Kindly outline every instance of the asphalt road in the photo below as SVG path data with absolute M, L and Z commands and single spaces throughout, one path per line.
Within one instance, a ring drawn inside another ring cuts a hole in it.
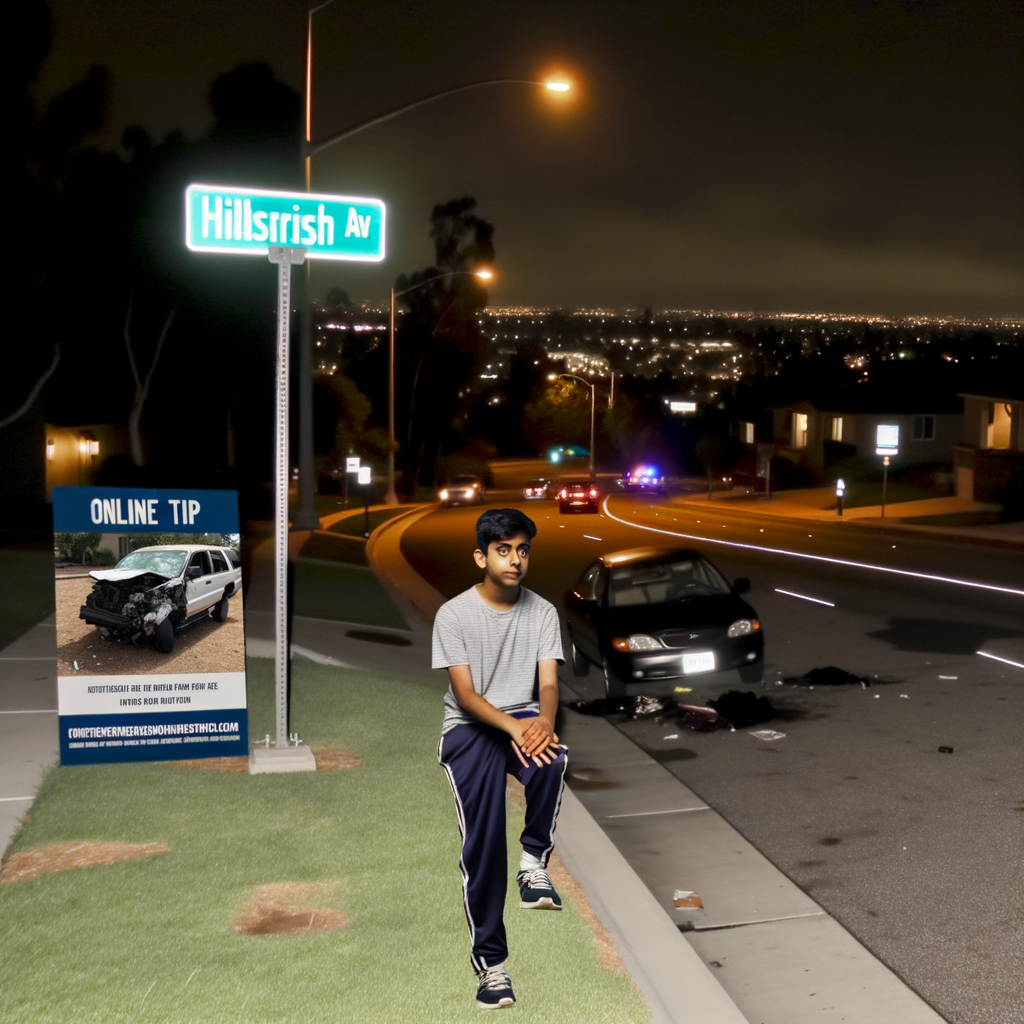
M 768 745 L 745 731 L 697 733 L 671 722 L 611 716 L 614 724 L 690 787 L 950 1021 L 966 1024 L 1020 1024 L 1024 977 L 1019 970 L 1022 929 L 1020 882 L 1024 848 L 1020 835 L 1024 802 L 1020 726 L 1024 718 L 1024 670 L 994 658 L 1024 663 L 1024 556 L 1006 550 L 926 540 L 833 522 L 805 523 L 642 496 L 612 496 L 601 515 L 560 516 L 555 502 L 516 500 L 514 492 L 491 493 L 491 502 L 522 507 L 539 525 L 526 584 L 562 608 L 562 594 L 600 552 L 659 543 L 689 544 L 704 552 L 728 577 L 748 576 L 766 640 L 765 681 L 755 690 L 768 696 L 781 715 L 772 725 L 787 736 Z M 449 597 L 480 580 L 471 556 L 478 508 L 442 510 L 416 522 L 403 536 L 402 551 L 417 571 Z M 796 687 L 781 681 L 830 664 L 873 679 L 868 687 Z M 745 689 L 734 672 L 687 678 L 686 702 L 701 703 L 730 689 Z M 601 694 L 597 670 L 571 684 L 590 699 Z

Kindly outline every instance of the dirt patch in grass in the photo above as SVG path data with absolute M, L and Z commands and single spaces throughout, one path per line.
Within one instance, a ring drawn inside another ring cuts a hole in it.
M 169 762 L 172 767 L 224 773 L 249 773 L 249 759 L 246 755 L 236 757 L 218 757 L 199 759 L 188 759 Z M 312 747 L 318 772 L 336 771 L 357 767 L 361 762 L 342 748 L 328 747 Z
M 63 843 L 37 849 L 15 853 L 5 862 L 0 873 L 0 882 L 6 883 L 31 880 L 47 873 L 108 864 L 168 852 L 170 848 L 165 842 L 134 843 L 83 841 Z
M 597 916 L 581 887 L 560 860 L 557 851 L 552 851 L 547 867 L 547 871 L 556 889 L 571 898 L 580 915 L 590 927 L 601 966 L 607 970 L 628 979 L 632 979 L 611 937 Z M 525 791 L 523 785 L 510 776 L 507 780 L 507 800 L 514 806 L 525 809 Z
M 338 909 L 314 905 L 332 897 L 340 886 L 337 881 L 314 883 L 274 883 L 257 887 L 243 905 L 233 924 L 234 932 L 247 935 L 299 934 L 340 929 L 348 924 L 348 916 Z

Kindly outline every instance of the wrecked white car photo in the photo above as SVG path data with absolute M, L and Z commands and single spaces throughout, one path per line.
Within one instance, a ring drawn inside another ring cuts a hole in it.
M 96 581 L 78 617 L 97 627 L 104 638 L 126 640 L 136 644 L 151 642 L 159 653 L 168 654 L 172 651 L 175 631 L 211 615 L 216 622 L 224 622 L 228 618 L 230 597 L 241 592 L 241 571 L 238 553 L 230 548 L 190 545 L 170 545 L 139 548 L 123 557 L 113 569 L 93 570 L 88 574 Z

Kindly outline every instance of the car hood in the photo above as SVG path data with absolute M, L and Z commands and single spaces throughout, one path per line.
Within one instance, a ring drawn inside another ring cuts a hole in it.
M 166 581 L 170 578 L 145 569 L 131 569 L 125 570 L 112 569 L 108 570 L 93 570 L 88 575 L 99 581 L 116 583 L 123 582 L 144 576 L 153 576 L 154 583 Z
M 741 618 L 756 618 L 756 611 L 745 601 L 735 594 L 711 597 L 697 598 L 686 601 L 667 604 L 632 606 L 604 609 L 604 621 L 617 633 L 650 633 L 672 628 L 720 626 L 726 628 L 734 621 Z

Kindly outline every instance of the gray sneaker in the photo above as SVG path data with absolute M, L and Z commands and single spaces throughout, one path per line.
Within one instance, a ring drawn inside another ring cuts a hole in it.
M 488 968 L 478 973 L 479 985 L 476 998 L 477 1006 L 484 1009 L 491 1009 L 509 1007 L 515 1005 L 515 1000 L 509 976 L 503 965 Z

